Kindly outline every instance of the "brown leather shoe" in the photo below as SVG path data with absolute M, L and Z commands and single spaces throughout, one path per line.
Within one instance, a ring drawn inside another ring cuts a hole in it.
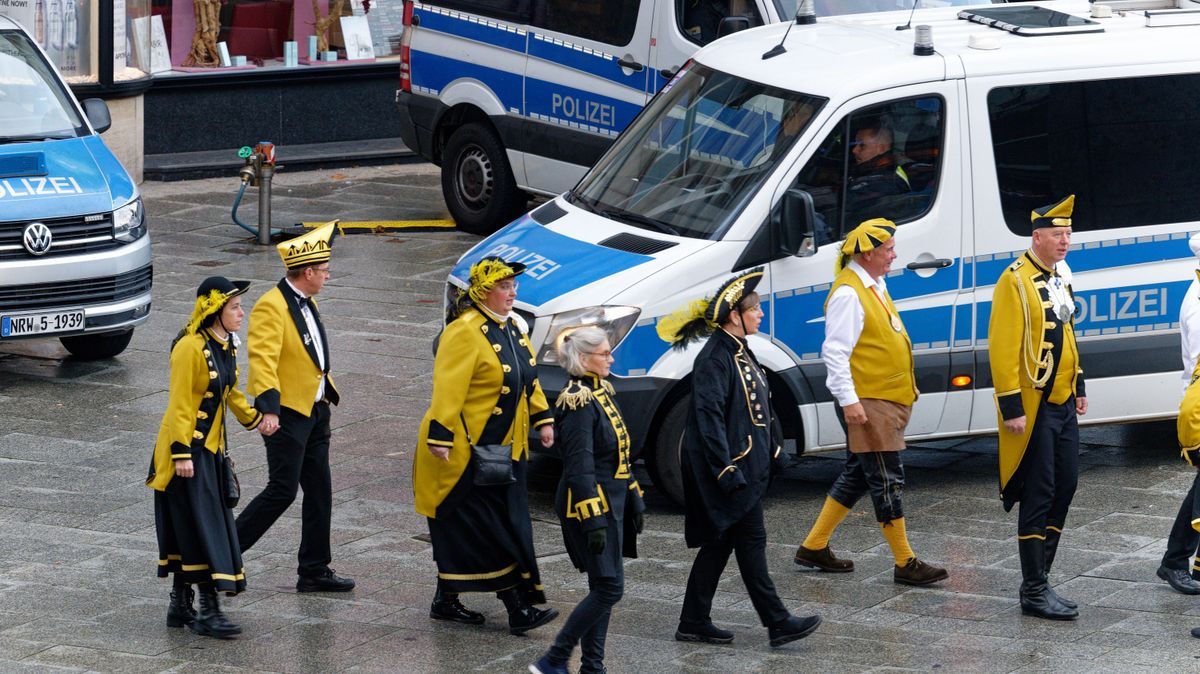
M 945 569 L 929 565 L 914 557 L 904 567 L 896 566 L 894 570 L 894 582 L 914 586 L 923 586 L 948 579 L 948 573 Z
M 818 569 L 825 572 L 842 573 L 851 572 L 855 569 L 853 561 L 840 559 L 833 554 L 829 545 L 819 550 L 812 550 L 800 545 L 795 553 L 794 562 L 799 565 Z

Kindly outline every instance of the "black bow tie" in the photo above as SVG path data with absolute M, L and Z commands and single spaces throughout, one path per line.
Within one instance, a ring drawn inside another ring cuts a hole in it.
M 304 296 L 298 295 L 294 295 L 298 308 L 302 309 L 309 305 L 309 298 Z

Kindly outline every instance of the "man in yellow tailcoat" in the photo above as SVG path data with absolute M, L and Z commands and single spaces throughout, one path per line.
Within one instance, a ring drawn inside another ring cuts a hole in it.
M 287 269 L 286 277 L 257 301 L 250 314 L 248 347 L 250 371 L 247 393 L 253 397 L 255 408 L 262 413 L 269 474 L 267 487 L 237 517 L 238 535 L 243 552 L 253 546 L 293 502 L 299 488 L 304 490 L 297 592 L 350 591 L 355 581 L 337 576 L 329 566 L 331 559 L 330 537 L 332 497 L 329 458 L 330 434 L 330 406 L 339 403 L 339 394 L 330 375 L 330 343 L 314 299 L 330 276 L 331 245 L 336 233 L 336 220 L 277 247 Z
M 1047 580 L 1077 483 L 1079 437 L 1077 416 L 1087 412 L 1083 375 L 1073 329 L 1075 308 L 1070 268 L 1064 263 L 1070 244 L 1074 194 L 1057 203 L 1032 211 L 1032 246 L 1002 273 L 995 286 L 988 335 L 989 355 L 999 422 L 999 488 L 1006 512 L 1019 502 L 1018 540 L 1023 578 L 1020 593 L 1022 612 L 1047 619 L 1070 620 L 1079 616 L 1075 603 L 1058 596 Z

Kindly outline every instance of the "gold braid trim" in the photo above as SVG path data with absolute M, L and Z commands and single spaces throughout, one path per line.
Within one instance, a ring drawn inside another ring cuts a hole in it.
M 556 401 L 556 407 L 569 410 L 577 410 L 589 404 L 593 398 L 592 390 L 578 381 L 570 381 L 559 395 Z
M 1047 350 L 1044 358 L 1037 360 L 1034 354 L 1039 352 L 1034 347 L 1031 330 L 1031 322 L 1029 316 L 1029 304 L 1023 280 L 1014 272 L 1018 285 L 1019 296 L 1022 306 L 1022 315 L 1023 319 L 1026 357 L 1021 360 L 1026 374 L 1033 383 L 1036 388 L 1041 389 L 1046 385 L 1053 369 L 1054 357 L 1052 350 Z M 1037 368 L 1045 370 L 1041 377 L 1035 376 Z M 1035 365 L 1034 372 L 1030 371 L 1030 363 Z

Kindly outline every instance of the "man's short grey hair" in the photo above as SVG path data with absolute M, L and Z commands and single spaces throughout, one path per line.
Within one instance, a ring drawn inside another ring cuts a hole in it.
M 603 329 L 596 326 L 586 326 L 574 330 L 568 333 L 559 344 L 558 351 L 560 364 L 573 376 L 584 376 L 590 371 L 585 364 L 586 356 L 597 351 L 601 345 L 607 340 L 609 334 Z

